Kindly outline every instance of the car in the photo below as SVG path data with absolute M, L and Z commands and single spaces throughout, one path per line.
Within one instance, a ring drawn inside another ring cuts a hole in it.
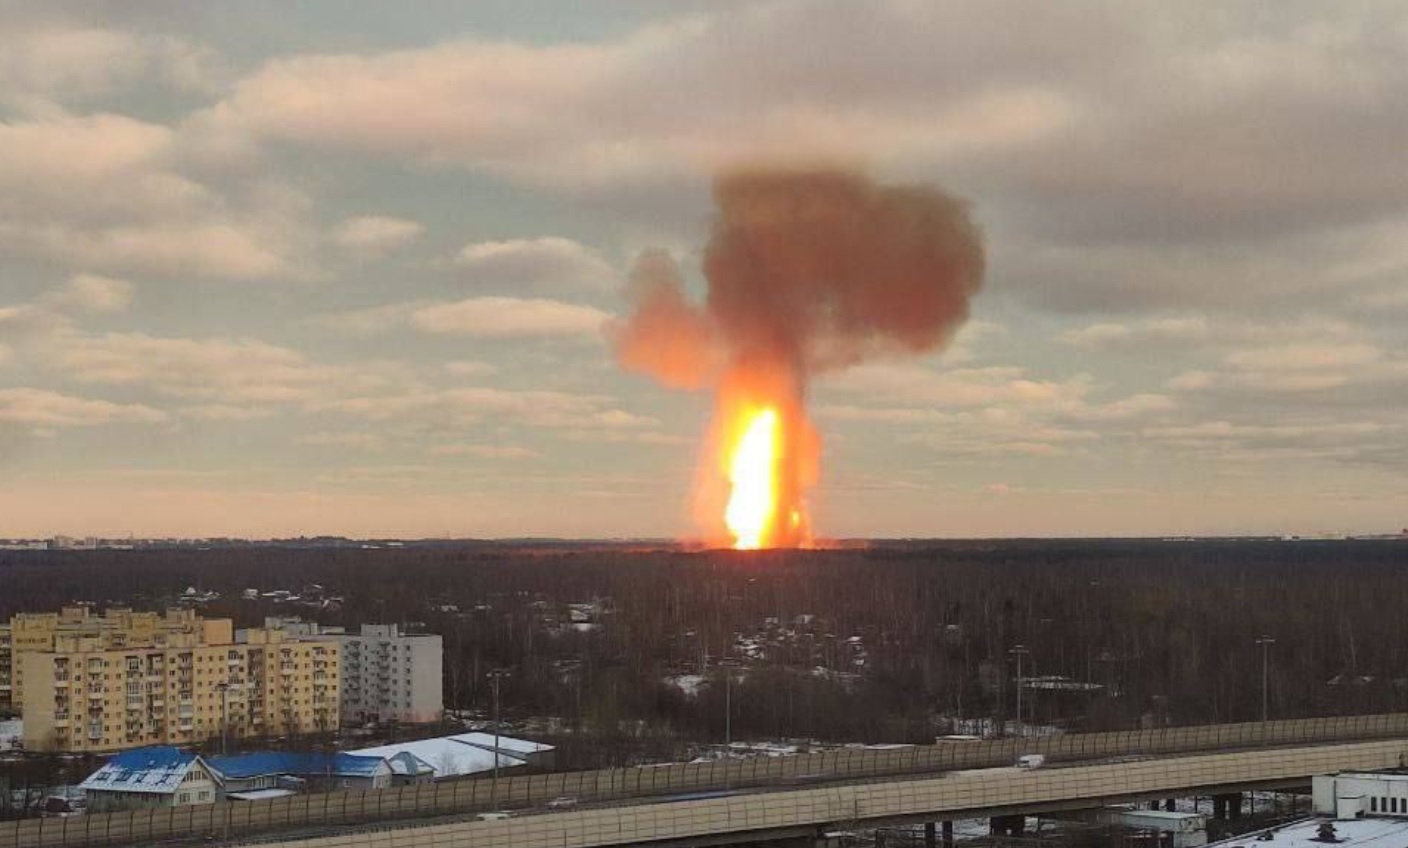
M 512 816 L 509 812 L 489 812 L 478 814 L 476 818 L 480 821 L 499 821 L 508 819 Z
M 578 805 L 578 799 L 573 796 L 560 796 L 551 800 L 547 805 L 549 809 L 558 810 L 569 809 Z
M 1022 769 L 1037 769 L 1045 766 L 1045 757 L 1041 754 L 1029 754 L 1020 756 L 1015 767 Z

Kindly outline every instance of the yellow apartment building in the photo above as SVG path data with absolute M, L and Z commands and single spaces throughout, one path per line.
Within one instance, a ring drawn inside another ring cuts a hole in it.
M 37 751 L 111 751 L 157 744 L 185 745 L 217 737 L 275 736 L 335 729 L 338 725 L 339 645 L 332 639 L 292 637 L 278 630 L 244 630 L 242 642 L 234 642 L 230 620 L 196 620 L 200 625 L 191 631 L 158 633 L 145 645 L 128 636 L 118 648 L 109 632 L 56 632 L 47 651 L 27 642 L 25 650 L 11 652 L 17 677 L 24 681 L 18 706 L 24 717 L 24 748 Z
M 60 637 L 90 637 L 103 648 L 120 649 L 129 646 L 158 646 L 172 644 L 218 644 L 233 641 L 231 623 L 228 619 L 202 619 L 189 609 L 170 609 L 163 613 L 134 611 L 124 608 L 110 608 L 102 615 L 95 615 L 88 606 L 69 606 L 56 613 L 18 613 L 6 624 L 0 624 L 0 714 L 19 711 L 23 700 L 23 665 L 17 657 L 28 651 L 53 651 Z

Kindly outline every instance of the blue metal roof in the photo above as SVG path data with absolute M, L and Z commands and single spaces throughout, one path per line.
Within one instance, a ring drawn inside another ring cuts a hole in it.
M 211 757 L 207 763 L 225 778 L 238 780 L 268 775 L 362 777 L 372 777 L 384 762 L 383 758 L 339 753 L 332 754 L 316 753 L 261 752 L 238 755 Z
M 169 793 L 175 790 L 191 767 L 199 760 L 198 756 L 170 746 L 153 746 L 119 753 L 111 757 L 106 764 L 87 778 L 80 786 L 86 790 L 129 792 Z

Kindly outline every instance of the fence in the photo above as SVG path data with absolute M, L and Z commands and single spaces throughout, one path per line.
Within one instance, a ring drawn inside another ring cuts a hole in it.
M 27 820 L 0 825 L 0 848 L 27 848 L 145 844 L 165 839 L 246 836 L 270 831 L 347 825 L 540 806 L 555 798 L 569 795 L 583 802 L 676 795 L 763 786 L 796 785 L 865 778 L 986 768 L 1013 764 L 1019 755 L 1038 753 L 1055 763 L 1408 737 L 1407 713 L 1292 720 L 950 743 L 883 750 L 848 749 L 784 757 L 765 757 L 730 761 L 522 775 L 492 780 L 475 779 L 374 790 L 301 795 L 262 801 L 156 808 L 64 818 Z

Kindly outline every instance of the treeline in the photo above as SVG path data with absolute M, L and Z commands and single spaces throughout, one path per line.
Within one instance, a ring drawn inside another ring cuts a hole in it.
M 1099 690 L 1024 689 L 1022 717 L 1038 723 L 1090 730 L 1257 719 L 1262 711 L 1262 635 L 1276 639 L 1267 654 L 1268 707 L 1273 718 L 1402 710 L 1408 698 L 1408 542 L 1142 542 L 1023 541 L 875 545 L 862 549 L 752 553 L 649 551 L 607 546 L 570 550 L 470 545 L 375 550 L 244 548 L 181 551 L 16 552 L 0 554 L 0 613 L 54 609 L 75 599 L 159 609 L 189 587 L 222 593 L 203 613 L 234 617 L 238 626 L 258 625 L 266 614 L 299 613 L 322 623 L 417 622 L 444 636 L 447 707 L 487 711 L 490 669 L 508 669 L 501 695 L 506 716 L 554 715 L 581 740 L 662 739 L 677 743 L 723 739 L 727 698 L 734 739 L 769 736 L 876 741 L 922 740 L 957 727 L 951 719 L 1015 719 L 1015 646 L 1024 645 L 1023 676 L 1058 676 Z M 343 602 L 318 611 L 240 598 L 244 589 L 299 591 L 313 583 Z

